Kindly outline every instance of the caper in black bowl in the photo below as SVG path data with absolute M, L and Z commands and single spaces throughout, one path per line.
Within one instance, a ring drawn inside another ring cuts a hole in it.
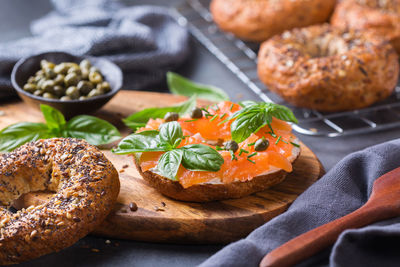
M 110 100 L 121 88 L 123 79 L 122 72 L 118 66 L 108 60 L 100 58 L 81 56 L 76 56 L 62 52 L 48 52 L 19 60 L 14 67 L 11 78 L 13 86 L 21 98 L 27 103 L 38 108 L 42 104 L 46 104 L 58 109 L 68 118 L 72 117 L 79 114 L 84 114 L 93 112 L 100 108 Z

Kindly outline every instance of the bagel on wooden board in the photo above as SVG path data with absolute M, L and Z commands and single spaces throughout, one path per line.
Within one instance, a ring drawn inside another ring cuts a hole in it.
M 22 146 L 11 153 L 0 155 L 0 203 L 7 208 L 15 200 L 25 193 L 42 190 L 48 190 L 56 192 L 49 201 L 38 206 L 32 206 L 14 213 L 5 208 L 0 209 L 1 218 L 0 225 L 0 264 L 15 264 L 57 251 L 70 246 L 93 230 L 106 217 L 113 207 L 118 195 L 120 186 L 117 172 L 111 162 L 96 147 L 89 145 L 86 141 L 69 138 L 55 138 L 28 143 Z
M 398 57 L 395 51 L 388 41 L 370 32 L 340 29 L 324 24 L 288 31 L 272 38 L 262 44 L 258 55 L 258 74 L 261 81 L 272 91 L 279 95 L 288 102 L 296 106 L 326 111 L 339 111 L 363 108 L 388 97 L 393 91 L 398 81 L 399 69 Z
M 347 28 L 371 31 L 389 40 L 398 53 L 400 53 L 400 0 L 394 0 L 380 1 L 376 0 L 342 0 L 337 6 L 332 16 L 331 21 L 332 25 L 336 27 Z
M 320 23 L 326 22 L 331 14 L 336 3 L 336 0 L 243 0 L 213 0 L 210 5 L 210 9 L 214 20 L 219 27 L 223 30 L 229 32 L 242 39 L 252 41 L 260 42 L 284 31 L 297 27 L 302 27 Z

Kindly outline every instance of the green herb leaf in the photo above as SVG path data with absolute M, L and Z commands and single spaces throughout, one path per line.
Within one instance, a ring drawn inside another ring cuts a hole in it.
M 183 138 L 183 134 L 182 129 L 180 125 L 177 121 L 173 121 L 173 122 L 164 123 L 160 125 L 159 130 L 159 137 L 160 141 L 163 145 L 165 144 L 171 148 L 176 148 L 181 142 Z
M 50 132 L 46 124 L 40 123 L 36 123 L 22 122 L 24 123 L 19 123 L 11 125 L 3 129 L 0 133 L 0 151 L 5 152 L 9 152 L 22 145 L 28 142 L 34 141 L 47 138 L 53 137 Z
M 242 142 L 248 138 L 252 133 L 256 132 L 263 127 L 268 123 L 265 112 L 261 112 L 255 111 L 256 112 L 251 112 L 244 114 L 236 119 L 231 125 L 231 131 L 232 139 L 238 143 Z
M 66 124 L 65 135 L 68 137 L 72 137 L 81 139 L 85 139 L 89 143 L 93 145 L 101 145 L 110 143 L 115 141 L 121 138 L 120 134 L 116 127 L 104 120 L 100 119 L 96 117 L 85 115 L 81 115 L 73 118 Z
M 126 137 L 119 143 L 117 148 L 112 150 L 113 153 L 118 154 L 129 154 L 141 152 L 161 151 L 165 151 L 165 149 L 159 146 L 160 142 L 158 137 L 159 131 L 143 131 L 143 132 L 132 134 Z
M 291 110 L 286 107 L 277 104 L 261 102 L 259 103 L 251 101 L 245 101 L 240 103 L 243 108 L 239 110 L 233 114 L 228 118 L 221 123 L 231 120 L 235 119 L 231 125 L 231 131 L 233 140 L 239 143 L 243 141 L 248 138 L 251 134 L 257 132 L 258 130 L 266 125 L 270 125 L 273 116 L 274 117 L 281 120 L 297 123 L 298 122 Z M 273 133 L 272 129 L 271 131 L 272 135 Z
M 157 165 L 157 169 L 161 175 L 168 178 L 172 180 L 177 180 L 176 177 L 179 168 L 182 161 L 182 159 L 184 152 L 185 151 L 177 149 L 175 150 L 168 151 L 161 156 L 159 160 Z
M 196 106 L 196 97 L 194 96 L 187 100 L 177 105 L 173 106 L 158 108 L 148 108 L 133 114 L 122 120 L 127 126 L 135 131 L 140 128 L 145 126 L 149 119 L 163 118 L 169 112 L 175 112 L 181 115 L 188 113 Z
M 187 169 L 193 171 L 213 171 L 215 172 L 220 170 L 221 166 L 224 162 L 223 157 L 215 150 L 208 146 L 200 144 L 192 144 L 194 145 L 189 145 L 179 148 L 184 151 L 182 162 L 182 165 Z
M 41 110 L 45 119 L 47 126 L 52 133 L 57 136 L 61 136 L 66 123 L 66 121 L 64 116 L 61 112 L 56 109 L 52 107 L 47 105 L 41 104 L 40 107 Z
M 200 98 L 203 99 L 217 102 L 222 101 L 229 100 L 228 96 L 222 89 L 212 86 L 195 83 L 177 74 L 172 72 L 167 72 L 167 80 L 168 86 L 170 90 L 173 94 L 188 96 L 193 96 L 195 95 Z

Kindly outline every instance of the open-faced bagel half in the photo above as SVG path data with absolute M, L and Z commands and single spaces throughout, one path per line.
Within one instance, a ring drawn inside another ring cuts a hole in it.
M 117 172 L 111 162 L 95 147 L 82 140 L 72 139 L 55 138 L 28 143 L 8 154 L 0 155 L 0 201 L 3 206 L 0 210 L 1 217 L 0 226 L 0 264 L 13 264 L 18 263 L 60 250 L 73 244 L 91 231 L 106 217 L 113 207 L 118 195 L 120 186 Z M 56 192 L 49 201 L 38 206 L 32 206 L 14 213 L 6 209 L 11 203 L 25 193 L 40 190 L 48 190 Z
M 241 39 L 260 42 L 266 40 L 274 35 L 296 27 L 302 27 L 320 23 L 327 21 L 336 3 L 336 0 L 243 0 L 212 0 L 210 8 L 214 20 L 219 27 L 225 31 L 232 33 Z
M 398 56 L 389 42 L 372 33 L 354 30 L 337 29 L 327 24 L 287 31 L 280 35 L 274 37 L 262 44 L 258 56 L 258 74 L 262 82 L 267 85 L 268 89 L 278 94 L 287 101 L 297 106 L 326 111 L 338 111 L 362 108 L 384 99 L 391 94 L 397 83 L 399 72 Z
M 331 20 L 332 25 L 338 27 L 365 30 L 369 30 L 381 36 L 390 41 L 398 53 L 400 53 L 400 0 L 387 0 L 383 1 L 377 0 L 342 0 L 337 6 Z
M 271 169 L 265 173 L 246 181 L 236 181 L 229 183 L 215 182 L 196 184 L 189 187 L 185 188 L 178 181 L 174 181 L 149 170 L 143 172 L 140 166 L 140 154 L 134 156 L 136 167 L 144 179 L 159 192 L 171 198 L 183 201 L 196 202 L 206 202 L 220 200 L 239 198 L 249 195 L 256 192 L 262 191 L 274 185 L 281 183 L 286 177 L 288 173 L 281 169 L 275 168 Z M 298 157 L 300 153 L 300 147 L 293 147 L 292 155 L 289 159 L 292 164 Z

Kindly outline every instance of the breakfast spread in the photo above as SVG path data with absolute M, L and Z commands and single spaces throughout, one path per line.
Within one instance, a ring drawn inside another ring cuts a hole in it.
M 298 139 L 291 132 L 291 126 L 283 120 L 296 122 L 296 120 L 290 110 L 282 106 L 270 103 L 260 103 L 247 101 L 237 104 L 227 101 L 204 108 L 193 108 L 189 115 L 180 117 L 178 113 L 172 112 L 167 113 L 163 118 L 150 119 L 144 127 L 139 128 L 138 132 L 123 139 L 113 153 L 122 154 L 134 154 L 137 168 L 147 182 L 163 194 L 178 200 L 201 202 L 233 198 L 239 198 L 265 189 L 282 181 L 288 172 L 292 172 L 292 164 L 300 152 Z
M 372 0 L 345 0 L 339 2 L 332 17 L 331 24 L 338 27 L 373 31 L 376 34 L 382 36 L 391 43 L 398 53 L 400 52 L 400 0 L 388 0 L 384 1 Z
M 279 34 L 286 30 L 292 29 L 296 27 L 302 27 L 325 22 L 327 21 L 336 3 L 336 0 L 281 0 L 277 1 L 265 0 L 212 0 L 210 8 L 214 20 L 219 27 L 225 31 L 230 32 L 242 39 L 260 42 L 266 40 L 276 34 Z
M 268 89 L 278 94 L 287 101 L 297 106 L 326 111 L 338 111 L 363 108 L 388 97 L 393 91 L 397 83 L 399 72 L 398 56 L 392 46 L 386 41 L 370 32 L 340 29 L 325 24 L 287 31 L 280 35 L 274 37 L 262 44 L 258 56 L 258 72 L 260 80 L 267 85 Z
M 29 143 L 8 154 L 4 154 L 0 159 L 0 200 L 2 205 L 8 207 L 12 202 L 25 193 L 41 190 L 49 190 L 56 193 L 46 203 L 20 210 L 14 213 L 4 208 L 1 209 L 0 235 L 0 264 L 14 264 L 62 249 L 71 245 L 94 229 L 106 216 L 113 208 L 119 192 L 119 181 L 117 172 L 111 163 L 100 151 L 83 140 L 58 138 L 53 138 Z
M 40 96 L 49 99 L 58 99 L 62 101 L 77 100 L 83 100 L 108 93 L 111 89 L 110 85 L 104 78 L 101 72 L 96 67 L 92 66 L 89 60 L 85 59 L 78 63 L 72 62 L 63 62 L 57 65 L 52 62 L 45 60 L 40 61 L 41 69 L 36 72 L 34 76 L 31 76 L 23 87 L 23 90 L 36 96 Z

